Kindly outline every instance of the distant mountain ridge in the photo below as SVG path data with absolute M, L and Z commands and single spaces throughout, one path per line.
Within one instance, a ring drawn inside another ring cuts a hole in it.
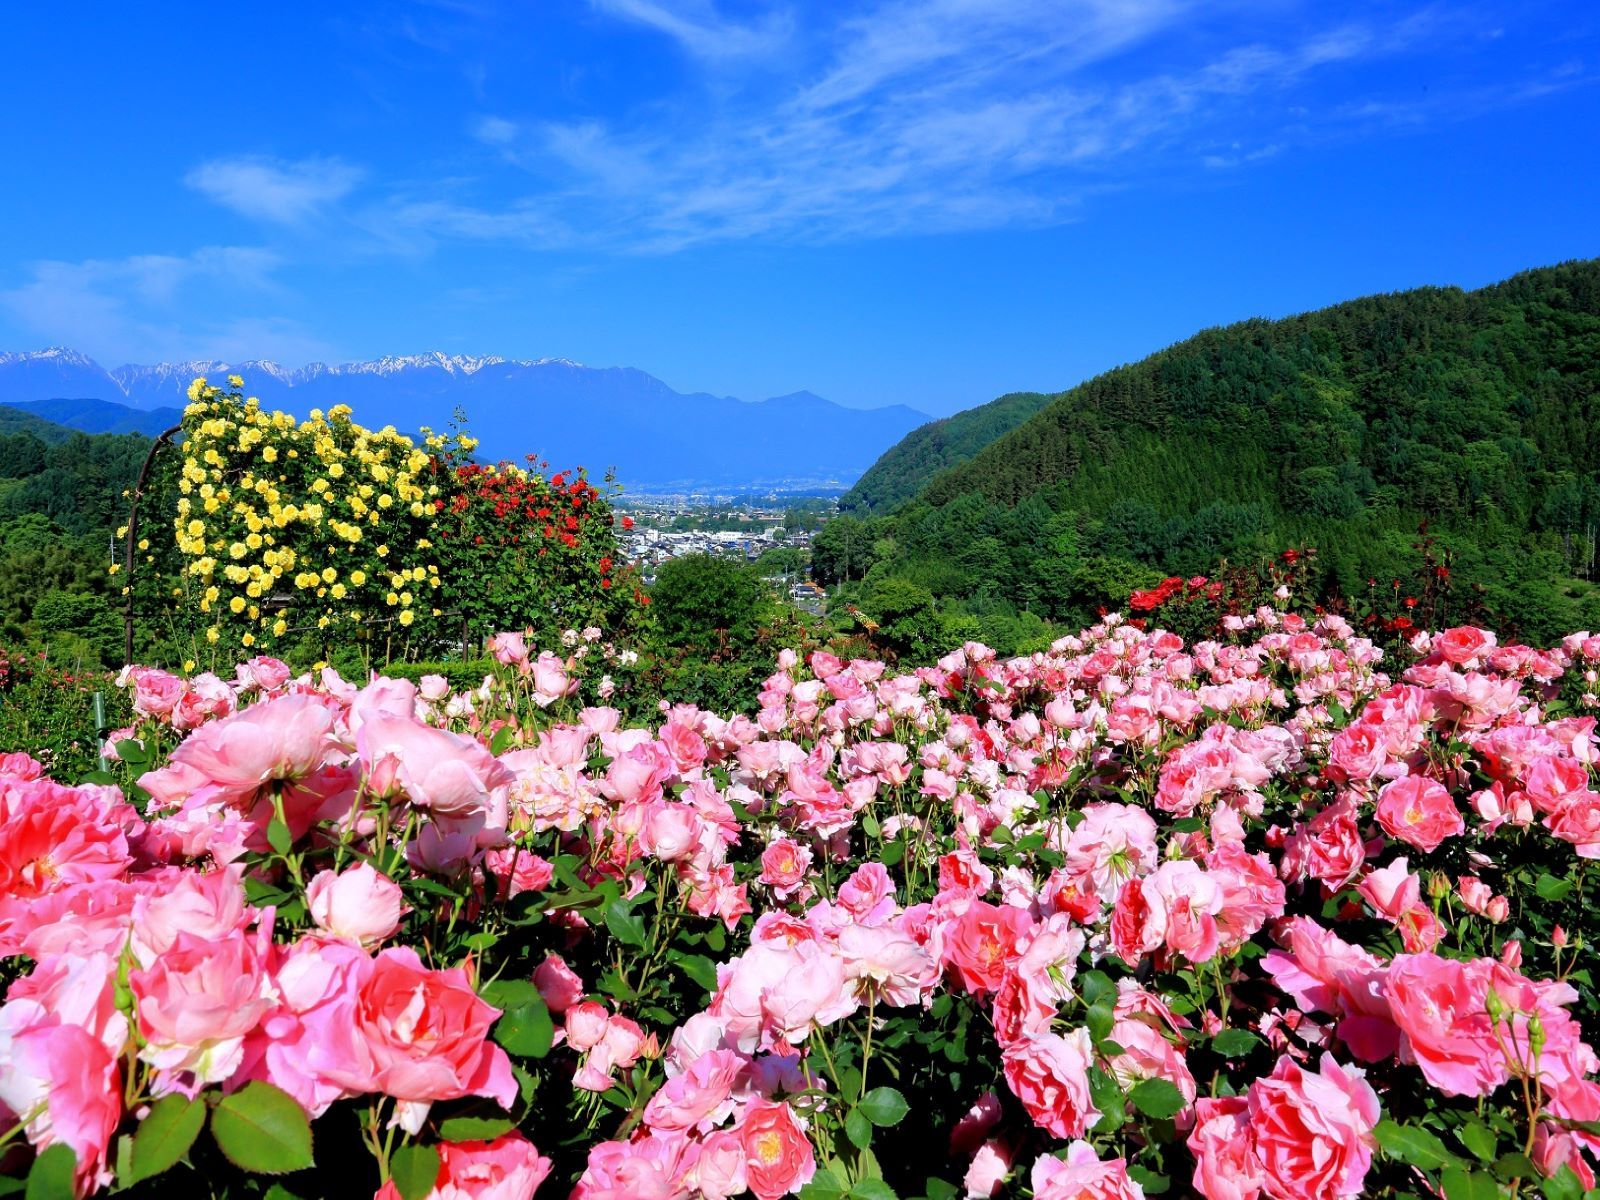
M 133 433 L 153 437 L 179 423 L 183 417 L 181 409 L 170 407 L 140 409 L 124 404 L 96 399 L 52 399 L 9 403 L 1 406 L 8 410 L 27 414 L 58 426 L 86 433 Z
M 61 347 L 41 351 L 0 353 L 0 404 L 29 406 L 51 401 L 53 409 L 31 408 L 42 417 L 87 430 L 79 421 L 112 421 L 142 432 L 142 421 L 106 410 L 56 405 L 91 400 L 148 413 L 183 407 L 190 382 L 200 375 L 217 382 L 235 373 L 264 405 L 304 415 L 311 409 L 349 403 L 361 423 L 413 432 L 423 426 L 444 429 L 461 409 L 486 458 L 521 460 L 529 454 L 549 460 L 553 467 L 585 466 L 595 478 L 613 467 L 624 486 L 646 490 L 706 488 L 844 488 L 858 478 L 882 451 L 929 418 L 903 405 L 865 410 L 846 408 L 804 391 L 753 403 L 704 393 L 679 393 L 648 373 L 632 368 L 593 368 L 562 358 L 518 359 L 433 353 L 337 364 L 314 363 L 291 369 L 265 359 L 228 362 L 205 360 L 106 369 L 86 355 Z

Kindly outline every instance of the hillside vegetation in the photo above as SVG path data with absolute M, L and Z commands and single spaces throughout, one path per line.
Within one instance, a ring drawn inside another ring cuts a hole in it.
M 910 433 L 884 453 L 840 501 L 841 510 L 865 515 L 887 512 L 915 496 L 934 476 L 971 458 L 981 450 L 1027 420 L 1060 396 L 1033 392 L 1010 393 L 988 403 L 921 426 Z
M 916 497 L 889 517 L 844 517 L 827 527 L 816 550 L 817 573 L 829 582 L 864 581 L 863 608 L 887 587 L 895 606 L 931 599 L 946 632 L 981 632 L 1010 648 L 1047 635 L 1049 622 L 1079 620 L 1104 598 L 1168 573 L 1188 575 L 1292 545 L 1315 545 L 1327 584 L 1351 593 L 1404 574 L 1423 521 L 1449 553 L 1455 586 L 1478 589 L 1487 605 L 1533 636 L 1600 621 L 1593 580 L 1600 490 L 1600 260 L 1530 271 L 1476 292 L 1436 287 L 1363 299 L 1281 321 L 1254 320 L 1210 331 L 1068 391 L 961 463 L 934 475 Z M 880 466 L 915 460 L 917 432 L 881 459 Z

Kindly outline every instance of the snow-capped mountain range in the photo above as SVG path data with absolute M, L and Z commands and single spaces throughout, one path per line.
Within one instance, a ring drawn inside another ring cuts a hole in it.
M 556 468 L 586 466 L 594 478 L 613 467 L 624 486 L 643 489 L 848 485 L 904 434 L 930 418 L 902 405 L 869 410 L 847 409 L 805 391 L 753 403 L 701 393 L 680 394 L 650 374 L 631 368 L 593 368 L 563 358 L 517 359 L 432 353 L 339 364 L 315 363 L 293 369 L 268 361 L 193 361 L 106 369 L 86 355 L 62 347 L 21 353 L 0 352 L 0 401 L 77 428 L 141 430 L 174 421 L 193 379 L 202 375 L 217 383 L 236 373 L 265 406 L 305 415 L 310 409 L 349 403 L 357 420 L 371 426 L 446 429 L 459 409 L 487 458 L 520 460 L 532 454 Z M 67 401 L 101 401 L 98 405 L 63 405 Z

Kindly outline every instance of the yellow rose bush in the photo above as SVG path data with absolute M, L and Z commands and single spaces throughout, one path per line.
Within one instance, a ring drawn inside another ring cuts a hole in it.
M 348 406 L 312 411 L 306 420 L 262 409 L 257 400 L 244 398 L 237 376 L 227 392 L 196 379 L 185 412 L 173 531 L 181 566 L 181 598 L 199 618 L 206 642 L 269 647 L 293 632 L 326 631 L 325 640 L 339 637 L 338 626 L 388 624 L 403 631 L 436 614 L 440 577 L 432 533 L 439 487 L 429 469 L 436 446 L 420 446 L 391 427 L 373 431 L 353 422 Z
M 171 520 L 165 530 L 142 537 L 137 599 L 143 657 L 171 648 L 174 659 L 219 660 L 233 650 L 329 659 L 356 650 L 364 661 L 430 657 L 503 628 L 524 628 L 542 635 L 554 622 L 620 629 L 638 606 L 638 594 L 617 550 L 611 509 L 604 494 L 576 471 L 549 476 L 510 464 L 485 465 L 473 461 L 474 438 L 423 430 L 416 440 L 389 426 L 375 431 L 356 423 L 348 406 L 312 411 L 304 421 L 245 397 L 242 378 L 230 376 L 225 390 L 198 378 L 191 388 L 178 445 L 162 459 L 147 520 Z

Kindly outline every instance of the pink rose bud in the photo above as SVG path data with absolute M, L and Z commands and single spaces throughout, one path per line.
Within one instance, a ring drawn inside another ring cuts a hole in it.
M 533 980 L 551 1013 L 559 1015 L 565 1013 L 583 996 L 584 989 L 581 979 L 558 955 L 548 955 L 534 972 Z
M 318 928 L 335 937 L 355 942 L 367 948 L 378 945 L 397 932 L 404 910 L 400 886 L 368 864 L 364 863 L 338 874 L 325 870 L 313 878 L 306 893 L 311 916 Z
M 568 1043 L 574 1049 L 581 1053 L 601 1043 L 608 1031 L 609 1025 L 608 1014 L 602 1005 L 593 1001 L 586 1001 L 569 1008 L 565 1015 L 564 1026 Z
M 1568 936 L 1565 930 L 1562 926 L 1556 925 L 1552 932 L 1552 945 L 1557 949 L 1565 948 L 1568 943 Z

